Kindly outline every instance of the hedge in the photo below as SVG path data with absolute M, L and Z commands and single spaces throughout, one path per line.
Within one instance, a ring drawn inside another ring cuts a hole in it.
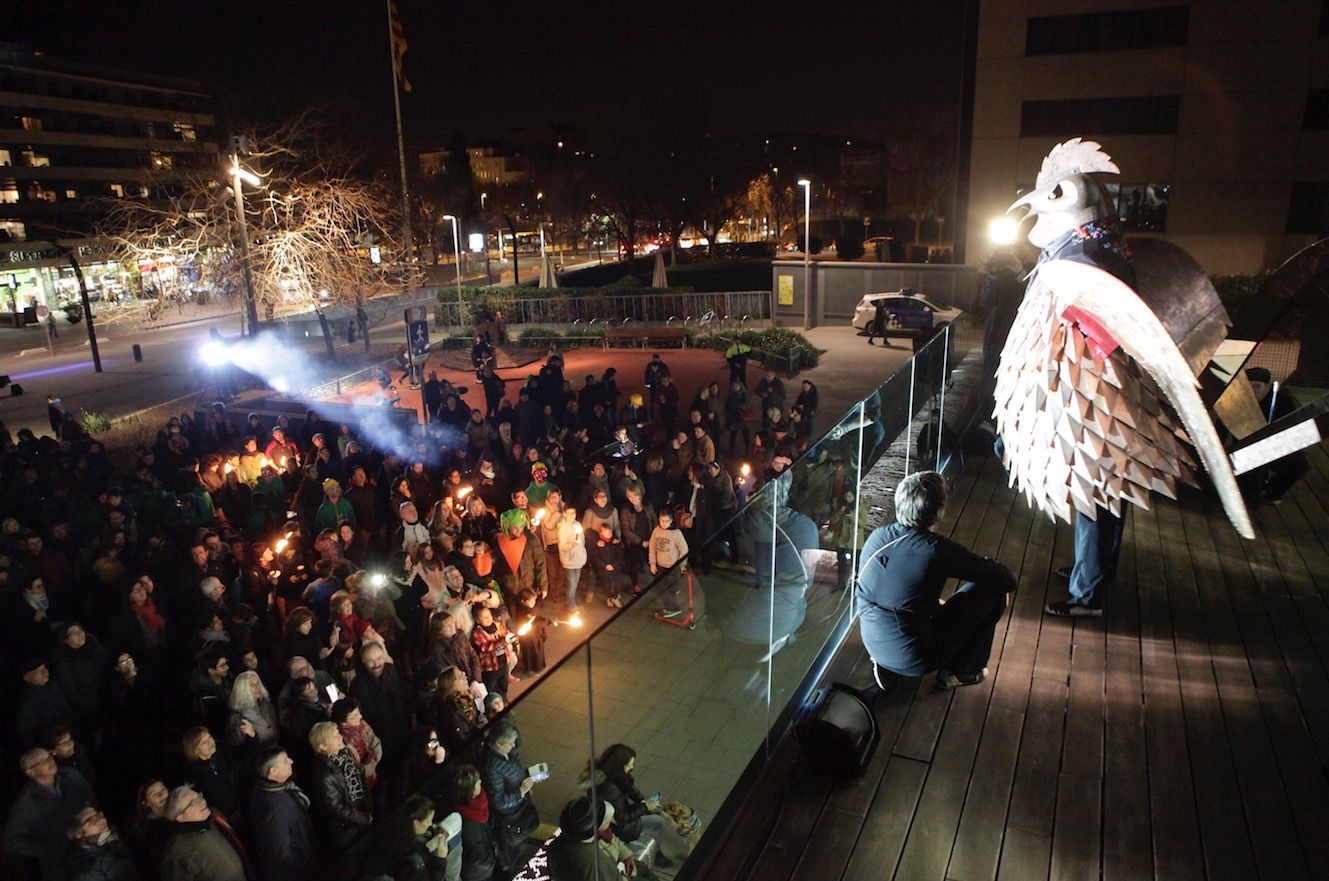
M 736 337 L 752 348 L 751 357 L 771 369 L 785 369 L 792 372 L 817 366 L 821 352 L 799 332 L 786 328 L 768 328 L 764 329 L 748 329 L 732 332 L 701 335 L 695 338 L 693 346 L 724 351 L 731 345 Z

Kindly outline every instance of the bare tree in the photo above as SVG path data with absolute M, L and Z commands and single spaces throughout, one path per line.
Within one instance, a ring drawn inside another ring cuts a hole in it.
M 255 299 L 260 314 L 270 318 L 336 304 L 355 304 L 403 284 L 403 269 L 391 259 L 398 251 L 399 220 L 388 188 L 353 175 L 356 157 L 328 140 L 325 129 L 308 114 L 274 131 L 249 133 L 242 165 L 263 179 L 259 187 L 244 186 L 243 200 Z M 243 298 L 245 289 L 235 204 L 226 168 L 217 168 L 214 176 L 205 173 L 180 183 L 173 198 L 163 202 L 127 201 L 117 203 L 99 229 L 127 264 L 147 268 L 142 277 L 144 294 L 137 309 L 117 310 L 113 320 L 152 321 L 171 297 L 183 296 L 185 284 L 223 298 Z M 376 264 L 370 257 L 373 247 L 387 258 Z
M 912 220 L 914 227 L 913 244 L 920 244 L 922 223 L 953 215 L 955 191 L 954 141 L 949 135 L 915 131 L 897 137 L 890 145 L 889 200 L 892 214 L 899 219 Z

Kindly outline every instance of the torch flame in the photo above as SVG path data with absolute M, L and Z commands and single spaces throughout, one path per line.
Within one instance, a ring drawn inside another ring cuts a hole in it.
M 532 630 L 533 624 L 533 619 L 529 619 L 517 629 L 518 636 L 525 636 Z

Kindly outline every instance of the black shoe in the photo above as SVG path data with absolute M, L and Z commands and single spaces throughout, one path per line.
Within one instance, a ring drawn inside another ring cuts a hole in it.
M 1086 605 L 1073 603 L 1066 601 L 1050 603 L 1045 606 L 1045 613 L 1054 617 L 1071 618 L 1087 617 L 1098 618 L 1103 616 L 1103 610 L 1099 607 L 1094 607 Z
M 895 693 L 898 688 L 899 682 L 899 676 L 896 674 L 873 663 L 873 678 L 882 695 L 889 696 Z
M 1060 566 L 1055 571 L 1055 575 L 1060 578 L 1065 580 L 1069 580 L 1073 570 L 1073 566 Z
M 985 668 L 977 672 L 964 674 L 943 670 L 939 670 L 936 675 L 936 686 L 938 690 L 952 690 L 956 688 L 976 685 L 984 681 L 988 670 Z

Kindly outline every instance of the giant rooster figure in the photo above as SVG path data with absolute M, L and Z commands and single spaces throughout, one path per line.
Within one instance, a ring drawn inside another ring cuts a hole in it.
M 1105 510 L 1120 519 L 1124 501 L 1147 509 L 1151 491 L 1175 498 L 1176 481 L 1196 484 L 1192 447 L 1209 473 L 1233 525 L 1243 537 L 1253 538 L 1251 523 L 1222 443 L 1199 395 L 1196 379 L 1226 330 L 1226 316 L 1199 268 L 1181 250 L 1157 241 L 1140 242 L 1135 261 L 1116 228 L 1115 202 L 1097 176 L 1120 171 L 1096 143 L 1074 139 L 1055 146 L 1043 161 L 1034 190 L 1015 202 L 1037 217 L 1027 239 L 1042 250 L 1002 352 L 996 378 L 994 417 L 1011 483 L 1043 512 L 1070 523 L 1076 512 L 1093 521 Z M 1188 271 L 1189 287 L 1174 282 Z M 1143 250 L 1153 262 L 1146 270 Z

